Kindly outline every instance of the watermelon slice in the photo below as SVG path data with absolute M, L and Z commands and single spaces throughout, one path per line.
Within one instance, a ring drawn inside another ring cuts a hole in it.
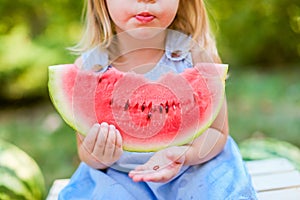
M 58 65 L 49 67 L 49 81 L 48 86 L 51 99 L 56 108 L 66 123 L 85 136 L 93 124 L 105 122 L 115 125 L 122 135 L 124 150 L 130 151 L 143 152 L 156 151 L 163 148 L 174 145 L 182 145 L 190 142 L 208 128 L 217 116 L 224 99 L 225 82 L 228 66 L 224 64 L 204 63 L 199 63 L 193 68 L 187 69 L 180 74 L 168 73 L 164 75 L 157 81 L 153 81 L 146 79 L 143 75 L 132 72 L 125 73 L 113 68 L 109 68 L 106 72 L 102 73 L 78 69 L 75 64 Z

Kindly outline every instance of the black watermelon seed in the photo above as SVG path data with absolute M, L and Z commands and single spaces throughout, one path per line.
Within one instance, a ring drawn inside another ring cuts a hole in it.
M 124 107 L 124 111 L 127 111 L 129 108 L 129 101 L 128 99 Z
M 162 113 L 163 111 L 163 106 L 161 104 L 159 107 L 159 112 Z
M 150 111 L 147 115 L 147 119 L 150 120 L 152 116 L 152 113 Z
M 165 108 L 166 112 L 167 114 L 169 111 L 169 106 L 167 104 Z
M 197 99 L 198 95 L 194 93 L 193 92 L 193 96 L 194 102 L 198 102 L 197 101 L 198 97 Z
M 144 102 L 141 107 L 142 113 L 144 111 L 146 107 Z

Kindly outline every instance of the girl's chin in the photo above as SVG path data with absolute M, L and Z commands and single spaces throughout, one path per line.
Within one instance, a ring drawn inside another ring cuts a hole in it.
M 122 33 L 125 33 L 132 37 L 133 38 L 139 40 L 149 40 L 154 39 L 162 33 L 164 33 L 165 29 L 161 28 L 151 27 L 145 27 L 141 28 L 137 28 L 128 30 Z

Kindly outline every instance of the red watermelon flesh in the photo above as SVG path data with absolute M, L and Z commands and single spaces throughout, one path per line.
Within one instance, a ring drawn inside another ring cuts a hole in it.
M 190 142 L 210 126 L 219 111 L 224 98 L 224 92 L 225 78 L 227 71 L 227 65 L 207 63 L 200 63 L 193 68 L 187 69 L 180 74 L 169 73 L 164 75 L 157 81 L 151 81 L 147 79 L 142 75 L 131 72 L 124 73 L 112 68 L 103 73 L 98 73 L 91 71 L 80 70 L 74 65 L 61 65 L 49 67 L 49 92 L 54 105 L 67 123 L 76 130 L 85 135 L 94 123 L 106 122 L 110 124 L 114 124 L 121 134 L 123 139 L 123 146 L 125 150 L 142 152 L 155 151 L 173 145 L 181 145 Z

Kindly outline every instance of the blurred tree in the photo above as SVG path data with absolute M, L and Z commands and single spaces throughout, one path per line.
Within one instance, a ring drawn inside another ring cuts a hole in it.
M 80 35 L 81 27 L 80 21 L 83 1 L 59 0 L 50 0 L 46 1 L 38 0 L 18 0 L 14 1 L 4 0 L 0 0 L 0 16 L 1 14 L 0 28 L 0 101 L 2 105 L 14 101 L 22 101 L 28 99 L 32 100 L 41 97 L 47 97 L 47 66 L 58 63 L 71 62 L 75 59 L 65 48 L 74 44 Z
M 230 0 L 226 1 L 210 0 L 208 1 L 213 18 L 217 23 L 217 30 L 216 30 L 220 53 L 226 62 L 237 65 L 248 65 L 267 68 L 278 66 L 285 67 L 290 64 L 299 64 L 300 58 L 300 0 L 264 0 L 236 1 Z

